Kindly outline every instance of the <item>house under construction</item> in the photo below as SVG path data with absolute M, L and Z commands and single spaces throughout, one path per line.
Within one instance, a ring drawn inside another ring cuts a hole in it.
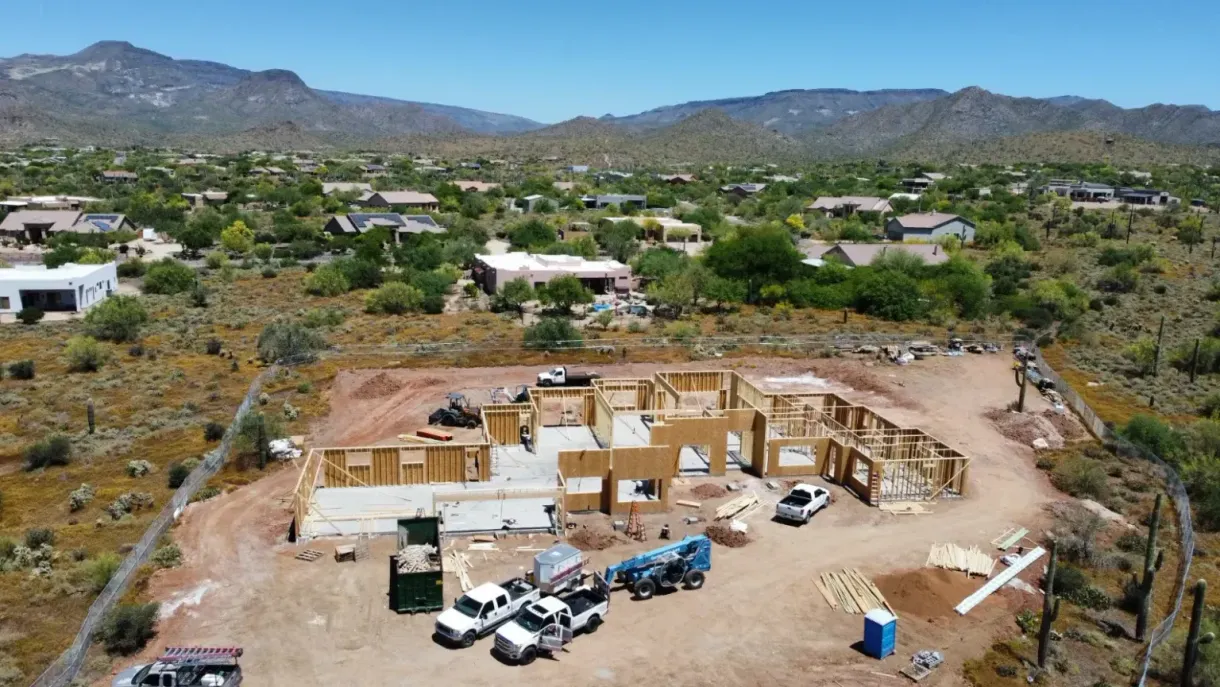
M 598 379 L 589 387 L 530 388 L 529 402 L 483 406 L 483 442 L 462 444 L 416 444 L 312 449 L 304 462 L 294 497 L 296 533 L 303 537 L 394 532 L 398 519 L 439 514 L 447 533 L 561 531 L 568 511 L 626 512 L 636 503 L 641 512 L 668 511 L 670 490 L 674 477 L 720 476 L 739 469 L 761 477 L 820 476 L 850 489 L 866 502 L 924 501 L 965 495 L 970 458 L 918 429 L 900 427 L 871 409 L 830 393 L 766 392 L 735 371 L 671 371 L 637 379 Z M 532 452 L 519 443 L 523 426 L 535 440 Z

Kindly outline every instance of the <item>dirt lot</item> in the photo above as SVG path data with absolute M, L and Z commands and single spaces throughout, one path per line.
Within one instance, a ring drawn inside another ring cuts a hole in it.
M 430 640 L 433 616 L 399 616 L 386 609 L 388 538 L 374 542 L 371 561 L 338 564 L 327 557 L 310 564 L 292 558 L 300 548 L 282 541 L 289 520 L 285 498 L 296 478 L 287 470 L 235 492 L 189 508 L 175 536 L 185 552 L 185 565 L 155 576 L 149 591 L 168 606 L 152 651 L 169 644 L 236 644 L 247 648 L 243 664 L 253 685 L 363 684 L 636 684 L 710 685 L 801 684 L 898 685 L 894 673 L 916 649 L 935 648 L 945 652 L 948 664 L 923 685 L 959 685 L 962 660 L 982 653 L 997 633 L 1013 631 L 1013 609 L 1041 599 L 1010 591 L 994 596 L 964 619 L 926 599 L 895 599 L 899 613 L 898 654 L 878 663 L 851 647 L 862 638 L 862 618 L 828 608 L 812 583 L 819 572 L 854 566 L 892 590 L 919 583 L 947 597 L 980 584 L 921 577 L 930 544 L 947 541 L 983 547 L 1008 526 L 1022 525 L 1037 533 L 1047 520 L 1042 507 L 1057 496 L 1033 465 L 1032 450 L 1002 437 L 983 413 L 1006 405 L 1015 395 L 1008 358 L 1001 356 L 927 359 L 907 367 L 867 367 L 855 361 L 734 360 L 750 378 L 826 375 L 856 390 L 846 394 L 904 425 L 919 427 L 974 457 L 967 498 L 932 505 L 933 514 L 892 516 L 866 506 L 837 486 L 834 505 L 801 529 L 770 521 L 764 508 L 749 519 L 751 544 L 739 549 L 716 548 L 707 584 L 700 592 L 680 591 L 640 603 L 617 591 L 607 623 L 595 636 L 577 638 L 569 652 L 524 668 L 505 666 L 490 655 L 490 638 L 465 651 L 446 648 Z M 487 401 L 487 387 L 529 382 L 538 369 L 524 368 L 394 371 L 388 376 L 401 387 L 387 395 L 355 399 L 351 393 L 378 372 L 341 374 L 332 393 L 333 418 L 315 432 L 314 445 L 384 442 L 419 426 L 448 390 L 464 390 L 475 404 Z M 518 574 L 530 565 L 530 554 L 510 551 L 517 546 L 545 547 L 552 539 L 541 537 L 502 541 L 499 554 L 470 553 L 475 584 Z M 680 521 L 692 510 L 675 506 L 674 512 L 645 517 L 652 540 L 587 553 L 597 568 L 654 545 L 660 524 L 670 524 L 676 536 L 703 529 Z M 652 364 L 600 367 L 606 376 L 640 376 L 657 368 Z M 675 499 L 688 499 L 697 485 L 721 480 L 693 479 L 675 488 Z M 608 530 L 607 516 L 581 515 L 575 521 Z M 745 475 L 738 477 L 773 502 L 779 496 Z M 700 511 L 706 515 L 731 495 L 704 502 Z M 315 541 L 311 546 L 330 554 L 335 541 Z M 713 361 L 683 368 L 723 368 L 728 361 Z M 457 596 L 457 583 L 450 577 L 445 596 Z M 1049 406 L 1031 394 L 1033 412 Z

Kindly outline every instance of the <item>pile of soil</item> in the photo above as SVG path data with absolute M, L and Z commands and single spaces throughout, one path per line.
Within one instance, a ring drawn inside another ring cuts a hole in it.
M 710 525 L 706 528 L 705 533 L 714 543 L 730 548 L 738 548 L 743 547 L 752 542 L 746 533 L 733 531 L 728 524 L 722 523 L 715 523 Z
M 616 533 L 598 529 L 593 529 L 583 526 L 577 530 L 567 535 L 568 543 L 583 551 L 600 551 L 611 547 L 620 541 Z
M 726 489 L 719 485 L 708 483 L 697 485 L 692 490 L 692 494 L 696 497 L 702 500 L 709 500 L 723 497 L 728 493 Z
M 899 616 L 910 615 L 925 619 L 957 616 L 953 608 L 985 583 L 981 577 L 970 578 L 963 572 L 932 568 L 923 568 L 873 578 L 874 583 Z
M 1065 442 L 1071 442 L 1083 440 L 1089 437 L 1088 433 L 1077 419 L 1069 413 L 1059 413 L 1052 410 L 1046 410 L 1042 412 L 1042 416 L 1050 422 Z
M 1035 439 L 1042 438 L 1048 443 L 1050 449 L 1056 449 L 1063 448 L 1065 442 L 1063 437 L 1056 428 L 1055 424 L 1045 416 L 1036 414 L 1011 412 L 1003 409 L 993 409 L 984 414 L 1002 435 L 1009 439 L 1030 447 Z
M 403 389 L 403 384 L 395 380 L 384 371 L 378 373 L 364 382 L 353 391 L 352 397 L 359 400 L 367 400 L 391 396 Z

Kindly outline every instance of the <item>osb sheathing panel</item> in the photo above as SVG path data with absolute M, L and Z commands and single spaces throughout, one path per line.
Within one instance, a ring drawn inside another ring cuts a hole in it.
M 730 409 L 723 412 L 727 423 L 726 432 L 736 432 L 749 431 L 753 430 L 756 417 L 761 414 L 753 409 Z
M 728 417 L 717 417 L 685 418 L 667 418 L 664 423 L 654 424 L 651 429 L 650 440 L 651 447 L 666 446 L 669 450 L 669 460 L 673 467 L 670 475 L 677 474 L 679 466 L 679 456 L 682 446 L 708 446 L 709 474 L 715 476 L 724 475 L 726 470 Z M 614 467 L 618 468 L 618 456 L 616 452 Z
M 613 445 L 614 412 L 601 390 L 595 392 L 594 397 L 595 402 L 592 426 L 592 430 L 597 438 L 603 445 L 608 447 Z
M 584 511 L 606 511 L 607 507 L 603 504 L 606 502 L 604 491 L 592 493 L 567 493 L 564 497 L 564 509 L 569 512 Z
M 768 462 L 767 475 L 781 476 L 820 475 L 824 474 L 827 467 L 830 440 L 825 438 L 803 437 L 795 438 L 780 438 L 768 440 Z M 780 465 L 779 449 L 785 446 L 808 446 L 813 448 L 814 464 L 810 465 Z
M 323 486 L 330 487 L 403 485 L 445 482 L 459 482 L 490 479 L 489 448 L 484 444 L 447 444 L 323 449 Z
M 587 449 L 579 450 L 559 451 L 558 456 L 559 470 L 566 479 L 581 477 L 597 477 L 604 478 L 610 473 L 612 456 L 615 450 L 609 449 Z
M 731 386 L 732 392 L 732 407 L 739 408 L 750 406 L 760 410 L 771 410 L 769 395 L 762 391 L 752 383 L 739 375 L 735 375 Z
M 626 447 L 613 449 L 611 475 L 617 475 L 617 479 L 656 479 L 673 477 L 677 472 L 677 455 L 675 451 L 671 451 L 669 446 L 641 446 L 639 447 Z
M 484 406 L 482 410 L 484 417 L 484 426 L 488 437 L 491 442 L 502 445 L 515 445 L 520 443 L 520 429 L 523 425 L 532 428 L 533 422 L 532 415 L 534 407 L 530 404 L 500 404 L 493 406 Z

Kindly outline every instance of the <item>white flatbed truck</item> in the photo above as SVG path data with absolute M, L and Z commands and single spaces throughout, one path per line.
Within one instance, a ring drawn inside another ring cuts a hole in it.
M 527 665 L 533 662 L 540 652 L 553 653 L 562 650 L 563 646 L 572 641 L 576 632 L 594 633 L 599 628 L 609 610 L 610 599 L 609 586 L 602 575 L 594 572 L 592 584 L 558 597 L 545 597 L 522 610 L 515 619 L 501 627 L 496 633 L 494 651 L 506 659 L 519 665 Z

